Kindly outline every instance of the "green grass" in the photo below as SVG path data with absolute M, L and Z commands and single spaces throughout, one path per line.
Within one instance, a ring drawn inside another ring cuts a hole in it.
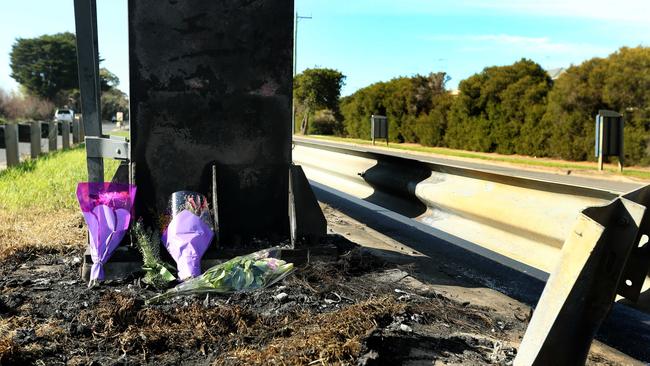
M 77 208 L 78 205 L 75 194 L 77 183 L 88 180 L 84 147 L 82 146 L 66 151 L 60 151 L 42 156 L 37 159 L 30 159 L 16 166 L 0 171 L 0 209 L 5 209 L 11 211 L 21 211 L 32 208 L 51 210 L 67 208 Z M 111 178 L 120 162 L 113 160 L 105 160 L 105 177 Z
M 129 131 L 113 131 L 109 134 L 113 136 L 126 137 L 128 138 L 129 136 Z
M 392 149 L 416 152 L 428 153 L 453 157 L 476 159 L 480 160 L 498 162 L 517 164 L 525 166 L 531 166 L 572 170 L 579 171 L 596 171 L 597 167 L 595 163 L 591 166 L 583 163 L 575 163 L 564 161 L 545 159 L 539 159 L 531 157 L 498 155 L 498 154 L 475 153 L 466 151 L 435 147 L 429 147 L 412 144 L 408 144 L 390 143 L 389 147 Z M 310 135 L 309 138 L 365 145 L 372 145 L 372 141 L 360 139 L 332 136 Z M 643 170 L 631 168 L 625 168 L 622 175 L 645 179 L 650 179 L 650 170 Z M 617 175 L 620 174 L 616 168 L 606 167 L 605 170 L 609 173 Z M 385 147 L 385 143 L 377 141 L 377 147 Z
M 49 154 L 45 154 L 36 159 L 29 159 L 16 166 L 0 171 L 0 209 L 5 209 L 11 211 L 19 211 L 36 208 L 45 210 L 68 209 L 77 209 L 78 205 L 75 193 L 77 183 L 87 180 L 87 169 L 85 155 L 85 149 L 82 145 L 67 151 L 59 151 Z M 116 171 L 119 162 L 111 159 L 104 159 L 105 176 L 108 181 Z M 119 131 L 110 133 L 117 136 L 128 136 L 128 131 Z

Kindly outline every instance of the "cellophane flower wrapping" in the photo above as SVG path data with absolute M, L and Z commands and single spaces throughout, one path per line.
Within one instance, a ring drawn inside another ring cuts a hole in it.
M 278 258 L 280 252 L 280 248 L 269 248 L 248 255 L 237 257 L 209 269 L 199 277 L 193 278 L 182 283 L 170 290 L 149 300 L 148 303 L 156 303 L 175 296 L 208 293 L 229 293 L 254 290 L 268 287 L 283 279 L 293 271 L 294 267 L 292 263 L 288 263 Z
M 178 278 L 182 280 L 201 275 L 201 258 L 207 250 L 214 236 L 213 226 L 208 204 L 206 197 L 199 193 L 187 191 L 173 193 L 170 199 L 170 210 L 172 219 L 163 235 L 163 242 L 167 250 L 176 262 L 178 271 Z
M 103 266 L 109 259 L 122 240 L 129 228 L 136 189 L 135 185 L 117 183 L 99 182 L 86 182 L 78 184 L 76 193 L 81 210 L 88 228 L 90 252 L 93 262 L 90 274 L 90 284 L 104 279 L 104 273 Z

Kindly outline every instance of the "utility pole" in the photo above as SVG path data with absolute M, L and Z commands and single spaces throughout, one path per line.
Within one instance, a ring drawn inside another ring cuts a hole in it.
M 293 77 L 297 76 L 297 52 L 298 46 L 297 48 L 298 34 L 298 24 L 301 19 L 312 19 L 311 15 L 310 17 L 305 16 L 300 16 L 296 11 L 295 16 L 294 32 L 293 53 Z M 291 123 L 292 123 L 291 127 L 292 137 L 295 133 L 295 121 L 296 109 L 295 104 L 293 104 L 292 111 L 292 119 Z M 293 101 L 293 96 L 292 99 Z

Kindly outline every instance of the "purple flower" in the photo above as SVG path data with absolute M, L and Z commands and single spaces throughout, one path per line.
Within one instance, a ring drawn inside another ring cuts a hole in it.
M 178 273 L 178 277 L 183 280 L 188 278 L 200 276 L 201 272 L 201 259 L 213 239 L 214 233 L 210 227 L 196 215 L 187 210 L 183 210 L 182 212 L 174 217 L 170 223 L 163 238 L 165 246 L 168 251 L 177 263 Z
M 129 211 L 122 209 L 115 210 L 106 205 L 98 205 L 90 212 L 83 212 L 84 217 L 88 227 L 89 233 L 90 251 L 93 262 L 90 276 L 90 280 L 104 280 L 104 275 L 103 266 L 108 260 L 123 238 L 128 229 L 131 215 Z
M 278 268 L 279 264 L 277 259 L 275 258 L 268 258 L 266 261 L 268 266 L 271 270 L 275 270 Z
M 119 245 L 129 227 L 136 187 L 132 185 L 111 183 L 92 183 L 79 183 L 77 190 L 77 197 L 89 231 L 89 247 L 93 263 L 90 276 L 91 284 L 104 278 L 103 265 L 107 262 L 114 251 Z

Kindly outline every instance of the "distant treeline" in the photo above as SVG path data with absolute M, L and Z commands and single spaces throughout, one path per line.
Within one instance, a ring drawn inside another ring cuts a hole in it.
M 650 136 L 650 47 L 622 48 L 606 58 L 595 58 L 569 68 L 554 81 L 536 62 L 524 59 L 508 66 L 489 67 L 459 83 L 459 94 L 453 95 L 444 88 L 448 77 L 443 73 L 433 73 L 428 76 L 400 77 L 387 82 L 373 84 L 341 99 L 339 104 L 330 112 L 317 111 L 309 128 L 310 133 L 329 133 L 358 138 L 370 139 L 370 114 L 388 115 L 390 126 L 390 141 L 395 142 L 407 142 L 475 151 L 581 160 L 594 159 L 594 119 L 599 109 L 608 109 L 620 112 L 625 116 L 625 164 L 650 164 L 650 155 L 647 150 Z

